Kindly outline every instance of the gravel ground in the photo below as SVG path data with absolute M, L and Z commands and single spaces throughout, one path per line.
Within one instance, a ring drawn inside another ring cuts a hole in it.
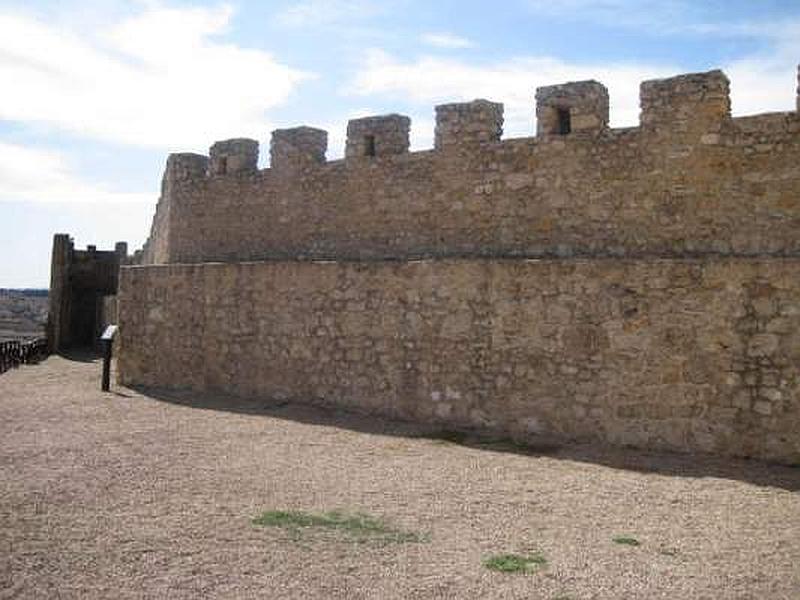
M 412 425 L 294 406 L 267 406 L 221 398 L 157 395 L 117 387 L 111 395 L 98 392 L 99 362 L 52 357 L 40 365 L 20 368 L 0 376 L 0 598 L 641 598 L 800 598 L 800 469 L 751 462 L 572 446 L 534 455 L 475 444 L 464 445 L 422 438 Z M 403 531 L 425 534 L 428 541 L 405 543 L 355 539 L 344 532 L 258 528 L 250 519 L 271 508 L 321 512 L 336 509 L 379 516 Z M 548 563 L 529 574 L 497 573 L 481 565 L 486 556 L 501 552 L 542 553 Z M 638 547 L 615 544 L 612 539 L 623 534 L 640 540 Z

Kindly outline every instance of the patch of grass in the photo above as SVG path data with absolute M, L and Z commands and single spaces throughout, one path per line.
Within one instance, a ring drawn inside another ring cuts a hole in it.
M 277 527 L 287 529 L 296 536 L 301 530 L 314 529 L 332 530 L 342 532 L 349 535 L 357 541 L 363 541 L 371 539 L 389 542 L 420 542 L 427 541 L 427 536 L 415 533 L 405 532 L 392 528 L 384 520 L 362 513 L 346 513 L 338 511 L 333 511 L 322 513 L 311 513 L 300 511 L 288 511 L 272 510 L 263 513 L 251 521 L 255 525 L 269 527 Z
M 641 545 L 639 541 L 636 538 L 628 536 L 618 536 L 613 538 L 613 541 L 618 544 L 632 546 L 636 547 Z
M 513 554 L 502 554 L 490 556 L 482 562 L 486 568 L 506 573 L 529 573 L 534 571 L 539 567 L 547 563 L 546 559 L 540 554 L 525 556 Z

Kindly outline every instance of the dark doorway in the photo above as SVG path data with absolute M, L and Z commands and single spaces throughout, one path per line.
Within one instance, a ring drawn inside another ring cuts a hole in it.
M 78 346 L 91 347 L 95 341 L 97 306 L 98 294 L 96 290 L 88 289 L 76 289 L 73 294 L 70 309 L 70 322 L 69 329 L 72 335 L 71 340 L 71 345 Z

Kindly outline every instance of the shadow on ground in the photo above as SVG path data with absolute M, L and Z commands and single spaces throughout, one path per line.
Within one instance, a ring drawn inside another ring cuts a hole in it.
M 79 362 L 90 363 L 102 358 L 102 355 L 97 351 L 88 347 L 77 347 L 59 351 L 58 355 L 67 360 Z
M 203 394 L 195 392 L 153 389 L 136 386 L 130 389 L 156 400 L 201 409 L 278 418 L 302 423 L 340 428 L 367 434 L 429 439 L 433 442 L 452 444 L 481 450 L 527 456 L 543 456 L 559 459 L 601 465 L 609 468 L 668 476 L 699 478 L 714 478 L 736 480 L 759 486 L 780 488 L 790 491 L 800 491 L 800 466 L 789 466 L 753 460 L 614 447 L 593 443 L 565 443 L 550 439 L 525 443 L 518 443 L 506 437 L 468 430 L 444 429 L 440 426 L 428 425 L 360 413 L 344 409 L 285 401 L 243 399 L 222 394 Z M 124 392 L 118 392 L 118 396 L 125 396 Z

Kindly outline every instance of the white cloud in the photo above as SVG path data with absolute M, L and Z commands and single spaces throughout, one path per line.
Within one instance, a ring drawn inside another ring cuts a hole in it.
M 505 103 L 505 130 L 508 137 L 532 135 L 534 131 L 535 89 L 540 86 L 595 78 L 608 87 L 610 96 L 610 116 L 612 126 L 636 126 L 639 121 L 639 85 L 644 80 L 673 76 L 686 71 L 678 66 L 671 66 L 629 63 L 607 64 L 576 64 L 550 57 L 523 57 L 486 65 L 477 65 L 454 59 L 426 56 L 405 62 L 378 49 L 368 53 L 360 71 L 351 83 L 349 92 L 358 95 L 384 94 L 404 98 L 414 104 L 432 108 L 434 104 L 455 101 L 466 101 L 481 97 Z M 758 28 L 761 33 L 773 41 L 768 51 L 736 60 L 721 66 L 731 80 L 733 115 L 755 114 L 760 112 L 793 110 L 795 105 L 795 71 L 800 49 L 800 24 L 785 23 L 771 28 Z
M 731 80 L 732 107 L 734 114 L 751 114 L 769 111 L 783 111 L 795 109 L 796 87 L 795 70 L 800 57 L 800 20 L 767 26 L 761 29 L 763 35 L 773 40 L 770 50 L 733 61 L 723 68 Z
M 468 39 L 457 35 L 445 32 L 432 32 L 426 33 L 421 36 L 422 41 L 427 44 L 435 47 L 449 49 L 461 49 L 474 47 L 474 43 Z
M 283 26 L 292 27 L 307 27 L 345 23 L 372 17 L 382 13 L 384 9 L 379 2 L 372 0 L 303 0 L 294 4 L 276 15 L 276 21 Z
M 82 180 L 73 172 L 64 156 L 57 152 L 0 142 L 0 201 L 62 202 L 75 203 L 96 203 L 106 205 L 110 203 L 153 203 L 157 193 L 138 193 L 114 191 L 101 184 L 90 183 Z
M 505 103 L 505 131 L 508 136 L 532 135 L 534 130 L 535 89 L 540 86 L 595 78 L 609 87 L 612 125 L 629 126 L 638 124 L 639 106 L 639 85 L 642 80 L 672 75 L 679 71 L 675 68 L 640 64 L 598 65 L 575 65 L 554 58 L 536 57 L 512 59 L 501 63 L 478 66 L 451 59 L 423 57 L 415 61 L 403 62 L 381 51 L 371 51 L 363 68 L 352 83 L 351 92 L 360 95 L 383 94 L 400 94 L 417 104 L 433 105 L 440 102 L 466 101 L 481 97 Z
M 110 26 L 105 34 L 96 38 L 18 15 L 0 13 L 0 119 L 46 124 L 80 135 L 118 143 L 166 148 L 204 150 L 215 140 L 237 136 L 261 137 L 271 126 L 264 111 L 284 103 L 297 84 L 307 75 L 277 62 L 268 53 L 227 44 L 213 37 L 224 32 L 232 15 L 231 7 L 174 9 L 151 6 L 146 11 Z

